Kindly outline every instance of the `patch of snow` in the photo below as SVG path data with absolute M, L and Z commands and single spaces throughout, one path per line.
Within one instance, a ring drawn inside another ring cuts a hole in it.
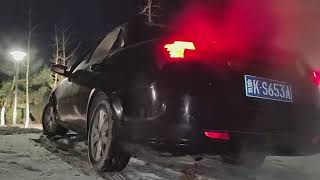
M 23 135 L 12 135 L 2 136 L 0 139 L 0 179 L 21 180 L 21 179 L 28 180 L 33 180 L 36 176 L 38 180 L 39 179 L 54 180 L 60 179 L 81 180 L 89 180 L 93 178 L 88 176 L 87 176 L 78 171 L 68 164 L 63 161 L 59 158 L 53 154 L 47 151 L 46 149 L 36 145 L 31 139 L 39 138 L 40 134 L 25 134 Z
M 137 172 L 137 178 L 142 179 L 147 179 L 145 180 L 150 179 L 155 180 L 164 179 L 152 173 Z
M 198 180 L 245 180 L 249 179 L 262 180 L 298 180 L 302 179 L 307 180 L 320 180 L 319 164 L 320 160 L 320 155 L 304 157 L 268 157 L 262 167 L 254 170 L 222 163 L 220 156 L 212 156 L 204 155 L 202 160 L 196 162 L 192 156 L 175 157 L 167 156 L 165 157 L 152 155 L 149 151 L 136 158 L 131 158 L 128 166 L 121 172 L 105 173 L 105 179 L 111 180 L 144 179 L 149 180 L 170 179 L 189 180 L 193 179 Z M 85 140 L 76 135 L 70 135 L 53 140 L 49 140 L 45 137 L 38 134 L 29 134 L 27 135 L 18 135 L 0 136 L 0 179 L 20 179 L 33 180 L 34 178 L 54 180 L 59 179 L 83 180 L 90 179 L 102 179 L 93 170 L 89 164 L 87 158 L 87 145 Z M 32 142 L 30 139 L 34 139 L 37 143 Z
M 145 161 L 134 158 L 130 158 L 130 160 L 129 164 L 143 166 L 147 164 Z

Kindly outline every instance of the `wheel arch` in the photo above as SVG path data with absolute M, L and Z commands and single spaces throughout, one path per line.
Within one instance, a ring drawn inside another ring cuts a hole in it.
M 87 118 L 86 127 L 87 132 L 88 134 L 88 129 L 90 121 L 89 114 L 90 116 L 90 107 L 92 103 L 93 100 L 98 93 L 102 93 L 108 97 L 109 101 L 110 104 L 112 108 L 115 113 L 116 117 L 118 121 L 119 122 L 123 122 L 124 120 L 123 106 L 120 99 L 117 95 L 113 94 L 109 94 L 101 90 L 95 88 L 91 90 L 88 100 L 88 102 L 86 110 L 86 120 Z

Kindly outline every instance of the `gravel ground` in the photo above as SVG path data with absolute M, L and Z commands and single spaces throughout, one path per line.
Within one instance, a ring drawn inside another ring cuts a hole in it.
M 0 135 L 7 135 L 22 134 L 38 133 L 41 133 L 42 131 L 42 130 L 33 128 L 31 129 L 26 129 L 18 127 L 0 127 Z
M 169 179 L 189 180 L 193 179 L 204 180 L 248 180 L 302 180 L 320 180 L 319 164 L 320 160 L 320 155 L 304 157 L 268 157 L 266 161 L 262 167 L 256 170 L 252 170 L 234 166 L 223 164 L 219 156 L 211 156 L 203 155 L 203 159 L 199 161 L 195 161 L 193 157 L 189 156 L 177 157 L 156 156 L 149 152 L 143 152 L 143 155 L 137 156 L 131 159 L 127 168 L 123 171 L 119 173 L 108 173 L 104 174 L 104 179 L 119 180 L 133 179 L 135 180 L 144 179 L 148 180 Z M 73 179 L 77 180 L 92 179 L 102 179 L 92 169 L 87 160 L 87 147 L 85 138 L 75 134 L 69 134 L 65 137 L 57 137 L 48 139 L 40 133 L 35 134 L 33 130 L 24 130 L 15 128 L 11 129 L 6 129 L 0 128 L 0 180 L 13 179 L 23 179 L 27 180 L 42 179 Z M 11 133 L 15 135 L 3 135 Z

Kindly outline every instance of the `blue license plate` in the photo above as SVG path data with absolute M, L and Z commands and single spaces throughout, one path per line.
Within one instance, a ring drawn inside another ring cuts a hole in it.
M 245 86 L 246 96 L 249 97 L 265 99 L 278 101 L 289 102 L 293 102 L 292 87 L 289 83 L 281 81 L 273 80 L 249 75 L 245 75 L 244 77 L 245 81 Z

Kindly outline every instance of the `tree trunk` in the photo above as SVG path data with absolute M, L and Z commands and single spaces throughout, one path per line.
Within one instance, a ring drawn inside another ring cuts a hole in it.
M 12 122 L 13 126 L 16 126 L 17 120 L 17 107 L 18 99 L 17 101 L 18 95 L 18 87 L 19 71 L 19 64 L 16 60 L 15 64 L 16 66 L 15 84 L 15 87 L 14 102 L 13 116 L 13 120 Z
M 65 37 L 66 39 L 65 35 L 65 31 L 63 31 L 62 36 L 62 65 L 64 65 L 65 67 L 66 63 L 66 41 Z
M 30 119 L 29 116 L 30 112 L 29 105 L 29 74 L 30 56 L 30 48 L 31 38 L 32 30 L 31 28 L 32 24 L 31 17 L 32 13 L 30 8 L 29 13 L 29 24 L 28 41 L 27 59 L 26 76 L 26 104 L 25 121 L 24 128 L 28 128 L 29 127 L 29 123 Z
M 1 113 L 0 114 L 1 114 L 0 121 L 0 126 L 4 126 L 5 124 L 5 116 L 6 106 L 6 102 L 5 102 L 1 109 Z
M 55 65 L 59 64 L 59 42 L 57 28 L 55 25 L 55 38 L 56 48 L 55 63 L 54 61 Z M 54 73 L 54 82 L 53 89 L 55 89 L 57 85 L 58 81 L 58 74 L 56 73 Z
M 152 23 L 152 0 L 149 0 L 148 3 L 148 17 L 149 23 Z

